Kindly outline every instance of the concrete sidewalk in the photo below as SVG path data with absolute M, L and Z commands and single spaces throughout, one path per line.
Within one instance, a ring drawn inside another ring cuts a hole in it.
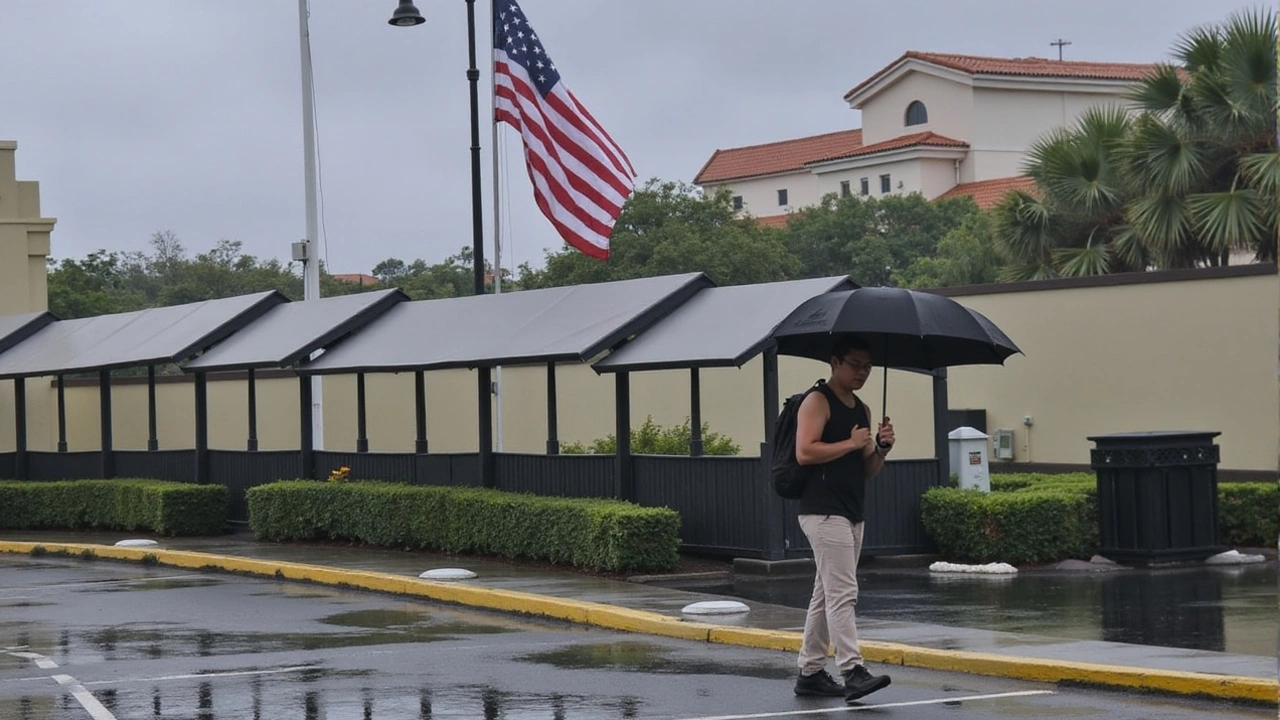
M 261 543 L 245 532 L 213 538 L 161 538 L 151 547 L 118 547 L 113 544 L 128 536 L 117 533 L 7 532 L 0 535 L 0 552 L 31 553 L 35 547 L 77 555 L 89 548 L 99 558 L 154 562 L 193 569 L 234 572 L 392 593 L 642 633 L 772 649 L 794 654 L 799 646 L 804 610 L 693 592 L 652 584 L 606 579 L 582 574 L 476 559 L 447 558 L 424 552 L 406 552 L 374 548 Z M 927 624 L 858 620 L 865 658 L 873 662 L 1048 682 L 1058 682 L 1275 704 L 1279 688 L 1276 658 L 988 631 Z M 707 600 L 742 601 L 750 611 L 731 615 L 695 615 L 684 611 L 690 604 Z M 420 572 L 443 567 L 461 567 L 477 574 L 475 578 L 457 581 L 420 580 Z

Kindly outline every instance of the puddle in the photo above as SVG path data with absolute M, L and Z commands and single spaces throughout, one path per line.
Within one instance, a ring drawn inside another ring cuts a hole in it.
M 12 608 L 35 607 L 54 605 L 56 603 L 45 602 L 23 601 L 0 603 L 0 608 Z
M 624 641 L 615 643 L 579 644 L 515 658 L 519 661 L 549 665 L 562 669 L 610 669 L 629 672 L 642 672 L 658 674 L 746 676 L 760 679 L 781 680 L 793 678 L 794 669 L 785 663 L 750 664 L 715 662 L 703 660 L 691 660 L 677 656 L 673 650 L 661 645 L 636 641 Z

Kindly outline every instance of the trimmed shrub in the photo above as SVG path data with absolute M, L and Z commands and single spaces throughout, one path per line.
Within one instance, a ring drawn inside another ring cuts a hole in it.
M 922 520 L 926 530 L 944 555 L 958 560 L 980 562 L 1034 563 L 1091 557 L 1100 543 L 1095 475 L 1089 472 L 1054 474 L 1016 473 L 991 475 L 991 493 L 944 487 L 930 489 L 922 499 Z M 1280 485 L 1273 483 L 1218 483 L 1221 543 L 1236 546 L 1275 547 L 1280 527 Z
M 247 492 L 251 528 L 260 539 L 275 541 L 304 540 L 339 540 L 461 554 L 489 554 L 546 561 L 611 572 L 670 570 L 678 561 L 680 516 L 675 511 L 608 499 L 548 497 L 483 488 L 423 486 L 384 482 L 332 483 L 294 479 L 255 487 Z
M 0 529 L 60 529 L 149 530 L 162 535 L 210 535 L 222 533 L 226 521 L 228 501 L 227 487 L 220 485 L 202 485 L 143 479 L 113 479 L 109 480 L 76 480 L 43 482 L 21 481 L 0 481 Z
M 1238 482 L 1237 483 L 1219 483 L 1219 526 L 1222 543 L 1235 546 L 1264 547 L 1276 547 L 1280 526 L 1280 483 Z
M 638 455 L 661 455 L 686 456 L 690 454 L 692 440 L 691 421 L 687 416 L 682 424 L 664 428 L 653 421 L 652 416 L 647 416 L 644 424 L 631 430 L 631 453 Z M 702 426 L 703 455 L 734 456 L 740 454 L 741 448 L 732 438 L 713 431 L 705 421 Z M 611 433 L 603 437 L 595 439 L 588 445 L 578 442 L 562 442 L 561 449 L 562 454 L 616 454 L 617 439 L 615 434 Z

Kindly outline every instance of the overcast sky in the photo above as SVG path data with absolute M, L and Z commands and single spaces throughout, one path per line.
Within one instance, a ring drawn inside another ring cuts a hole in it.
M 18 142 L 18 179 L 40 181 L 44 215 L 58 218 L 52 241 L 54 257 L 81 257 L 96 249 L 145 250 L 152 232 L 171 229 L 194 254 L 222 239 L 240 240 L 251 255 L 288 259 L 290 243 L 306 235 L 298 5 L 295 0 L 6 0 L 0 23 L 0 139 Z M 1240 0 L 906 0 L 871 2 L 860 0 L 524 0 L 521 5 L 568 86 L 625 150 L 640 176 L 689 181 L 713 150 L 861 126 L 859 114 L 840 100 L 845 91 L 907 50 L 1056 58 L 1051 41 L 1063 37 L 1065 59 L 1128 62 L 1166 61 L 1177 36 L 1199 23 L 1224 21 L 1234 9 L 1262 6 Z M 435 262 L 471 243 L 466 5 L 458 0 L 417 0 L 428 22 L 412 29 L 387 25 L 396 0 L 311 0 L 310 21 L 322 187 L 321 239 L 330 272 L 365 272 L 388 257 Z M 503 124 L 498 147 L 503 169 L 504 266 L 542 262 L 543 249 L 562 245 L 533 202 L 517 132 Z M 486 256 L 492 261 L 491 157 L 488 25 L 490 2 L 476 4 Z

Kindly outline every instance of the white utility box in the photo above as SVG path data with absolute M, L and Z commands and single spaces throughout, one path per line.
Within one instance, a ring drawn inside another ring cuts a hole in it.
M 988 435 L 974 428 L 965 426 L 954 430 L 947 435 L 949 439 L 951 471 L 958 476 L 960 489 L 975 488 L 984 492 L 990 492 L 988 457 Z

